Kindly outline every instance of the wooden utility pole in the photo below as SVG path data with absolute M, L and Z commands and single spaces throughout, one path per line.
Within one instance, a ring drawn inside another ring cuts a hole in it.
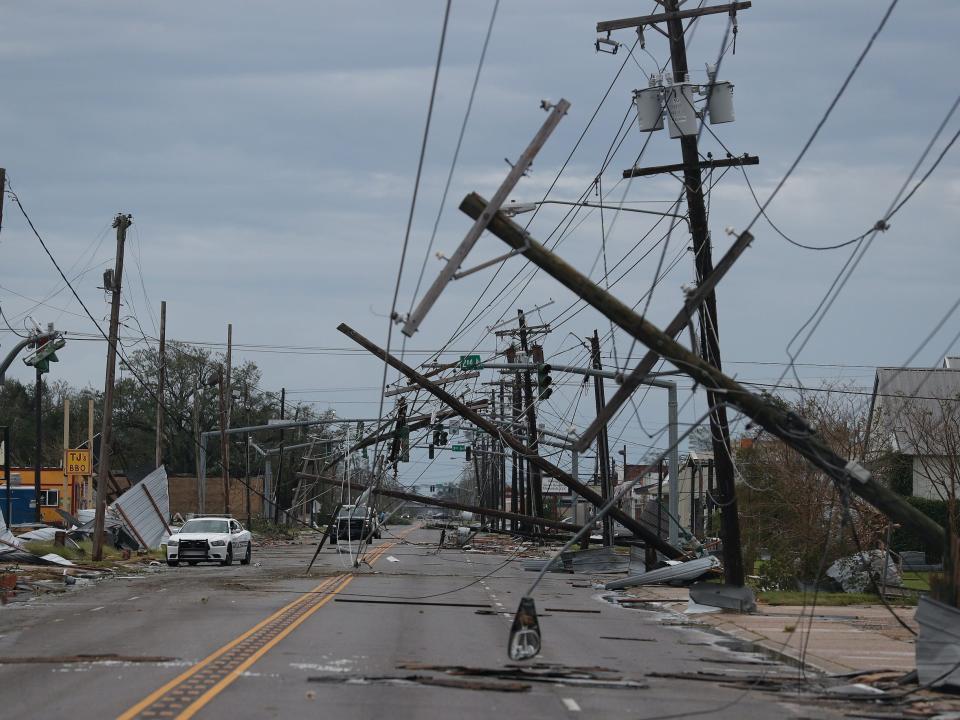
M 534 453 L 538 453 L 538 435 L 536 411 L 533 394 L 531 372 L 527 369 L 523 374 L 523 388 L 528 437 L 527 444 Z M 544 512 L 542 490 L 542 475 L 539 469 L 528 461 L 527 465 L 528 471 L 527 475 L 532 503 L 532 514 L 544 518 Z M 529 356 L 530 347 L 525 316 L 522 310 L 518 308 L 519 336 L 523 352 Z
M 41 491 L 42 449 L 42 371 L 38 366 L 35 370 L 35 456 L 34 477 L 35 511 L 35 520 L 38 524 L 43 522 L 42 514 Z
M 610 474 L 609 449 L 607 426 L 604 425 L 597 437 L 597 464 L 599 468 L 601 495 L 605 502 L 611 497 L 612 489 Z M 592 368 L 602 370 L 599 339 L 596 329 L 590 339 Z M 602 376 L 594 375 L 595 401 L 598 415 L 602 410 L 605 404 L 605 395 Z M 613 546 L 614 534 L 613 522 L 609 514 L 603 517 L 603 543 L 607 546 Z
M 200 385 L 199 378 L 196 378 L 194 384 L 192 421 L 193 427 L 193 444 L 195 467 L 194 472 L 197 478 L 197 512 L 201 512 L 205 504 L 205 497 L 206 493 L 205 482 L 205 477 L 201 480 L 201 444 L 206 442 L 201 438 L 200 425 Z
M 88 432 L 87 447 L 90 453 L 91 473 L 84 478 L 84 509 L 88 509 L 92 499 L 93 493 L 93 476 L 92 469 L 94 458 L 94 432 L 95 404 L 92 398 L 88 400 L 88 421 L 87 428 Z
M 156 411 L 155 465 L 155 467 L 160 467 L 162 463 L 162 444 L 164 417 L 164 406 L 163 401 L 165 389 L 166 364 L 165 343 L 166 317 L 166 301 L 161 301 L 158 362 L 158 387 Z
M 65 505 L 65 509 L 72 513 L 75 513 L 76 495 L 74 488 L 74 483 L 73 476 L 69 471 L 67 460 L 67 454 L 70 448 L 70 399 L 65 397 L 63 405 L 63 451 L 62 455 L 63 461 L 63 472 L 62 491 L 60 496 L 61 502 L 66 503 L 66 499 L 69 492 L 72 501 L 69 505 Z
M 524 256 L 647 347 L 744 414 L 765 430 L 795 450 L 839 485 L 862 498 L 893 520 L 911 528 L 929 543 L 942 545 L 945 541 L 944 529 L 876 479 L 856 461 L 843 458 L 831 449 L 803 419 L 782 409 L 768 399 L 752 393 L 711 364 L 688 350 L 614 296 L 592 281 L 534 239 L 526 230 L 499 212 L 490 221 L 488 230 Z M 465 198 L 460 207 L 468 216 L 479 215 L 486 206 L 486 201 L 474 192 Z
M 221 461 L 223 482 L 224 510 L 224 515 L 230 515 L 230 448 L 228 432 L 230 422 L 230 416 L 229 405 L 231 397 L 230 379 L 231 375 L 232 347 L 232 324 L 228 324 L 226 357 L 223 371 L 220 376 L 219 396 L 220 400 L 221 454 Z
M 603 501 L 599 494 L 541 456 L 531 453 L 529 448 L 510 433 L 506 432 L 428 379 L 342 322 L 337 329 L 374 355 L 399 371 L 474 425 L 488 434 L 497 436 L 521 456 L 527 456 L 545 474 L 556 479 L 568 488 L 578 493 L 587 501 L 598 507 L 602 507 Z M 610 511 L 613 517 L 636 536 L 671 559 L 680 559 L 684 557 L 683 553 L 660 538 L 631 516 L 616 507 Z
M 116 230 L 117 244 L 115 266 L 113 273 L 109 275 L 109 288 L 112 292 L 110 323 L 108 337 L 107 359 L 101 432 L 99 462 L 97 468 L 97 480 L 93 545 L 93 561 L 102 561 L 105 521 L 106 495 L 111 469 L 112 419 L 115 383 L 117 346 L 118 342 L 122 276 L 126 231 L 132 223 L 132 215 L 119 214 L 114 219 L 113 226 Z M 94 451 L 91 444 L 91 456 Z
M 430 496 L 425 496 L 374 485 L 368 485 L 346 481 L 342 478 L 336 478 L 323 475 L 318 475 L 300 471 L 295 474 L 300 477 L 307 479 L 314 480 L 319 484 L 325 484 L 345 488 L 348 492 L 355 491 L 359 493 L 371 488 L 378 494 L 387 497 L 421 503 L 425 505 L 446 508 L 471 512 L 479 516 L 485 513 L 509 520 L 565 531 L 574 532 L 580 529 L 580 526 L 564 523 L 551 519 L 519 515 L 514 513 L 486 508 L 476 505 Z
M 274 523 L 279 525 L 280 517 L 280 494 L 283 475 L 284 459 L 284 441 L 285 433 L 281 428 L 280 436 L 277 477 L 274 490 L 274 494 L 276 501 L 274 504 Z M 285 386 L 281 391 L 280 416 L 281 420 L 285 419 Z
M 721 524 L 720 535 L 723 547 L 723 563 L 725 580 L 729 585 L 744 586 L 744 571 L 735 484 L 735 474 L 732 460 L 727 412 L 721 398 L 708 389 L 707 394 L 708 406 L 717 408 L 710 415 L 710 426 L 717 480 L 717 502 L 721 508 Z M 697 283 L 701 282 L 713 272 L 713 264 L 707 214 L 703 193 L 697 135 L 681 135 L 680 140 L 684 170 L 684 181 L 694 253 Z M 701 356 L 718 370 L 722 370 L 716 294 L 711 290 L 699 312 Z M 664 9 L 669 17 L 666 21 L 670 47 L 672 69 L 675 83 L 685 82 L 688 74 L 683 20 L 675 15 L 679 10 L 679 0 L 663 0 Z

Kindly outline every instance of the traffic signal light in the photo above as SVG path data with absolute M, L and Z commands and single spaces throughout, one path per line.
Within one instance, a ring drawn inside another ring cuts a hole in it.
M 471 446 L 466 446 L 465 449 L 465 462 L 470 462 L 472 457 L 472 453 Z
M 428 447 L 428 456 L 431 461 L 435 458 L 435 446 L 432 442 Z
M 52 339 L 48 337 L 38 340 L 36 350 L 24 360 L 25 365 L 36 367 L 41 374 L 49 372 L 49 363 L 59 361 L 56 355 L 56 351 L 64 347 L 66 341 L 61 337 L 56 337 Z
M 442 423 L 438 423 L 434 429 L 434 445 L 445 447 L 448 443 L 448 433 L 443 427 Z
M 551 387 L 552 383 L 551 373 L 552 369 L 550 364 L 542 363 L 538 365 L 537 373 L 538 387 L 538 397 L 542 400 L 546 400 L 551 396 L 553 391 Z

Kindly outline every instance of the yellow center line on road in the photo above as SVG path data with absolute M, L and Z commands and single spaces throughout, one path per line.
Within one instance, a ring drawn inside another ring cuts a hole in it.
M 265 654 L 345 588 L 354 578 L 354 574 L 341 574 L 326 579 L 315 588 L 275 612 L 149 695 L 118 717 L 118 720 L 169 718 L 187 719 L 192 717 Z M 371 553 L 368 561 L 371 565 L 415 527 L 400 535 L 396 541 L 382 545 Z

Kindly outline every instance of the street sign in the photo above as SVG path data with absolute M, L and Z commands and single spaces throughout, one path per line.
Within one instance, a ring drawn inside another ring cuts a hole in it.
M 458 444 L 455 444 L 451 446 L 451 450 L 454 452 L 464 452 L 467 446 Z
M 64 466 L 67 474 L 72 475 L 88 475 L 92 474 L 90 457 L 90 451 L 87 449 L 68 449 L 65 454 L 65 462 Z
M 465 355 L 460 357 L 460 367 L 464 370 L 469 370 L 480 369 L 482 364 L 480 355 Z

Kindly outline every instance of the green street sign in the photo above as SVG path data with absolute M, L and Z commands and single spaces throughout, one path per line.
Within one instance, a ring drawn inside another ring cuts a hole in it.
M 451 450 L 454 452 L 464 452 L 467 446 L 463 445 L 455 444 L 451 446 Z
M 481 355 L 466 355 L 464 356 L 460 356 L 460 367 L 464 370 L 468 370 L 479 369 L 481 366 Z

